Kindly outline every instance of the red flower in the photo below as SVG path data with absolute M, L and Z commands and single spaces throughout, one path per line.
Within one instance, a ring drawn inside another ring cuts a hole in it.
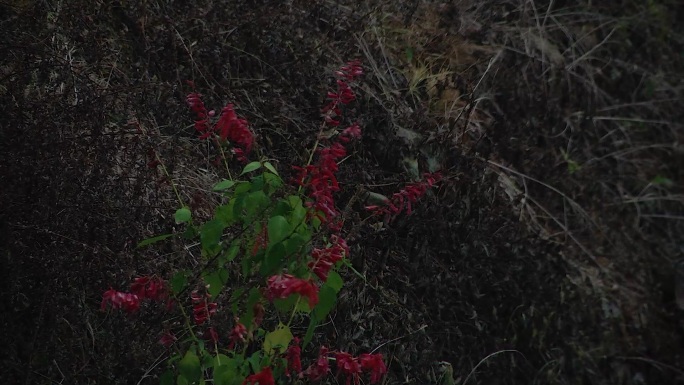
M 237 160 L 243 163 L 247 163 L 248 159 L 246 158 L 245 153 L 242 149 L 238 148 L 233 148 L 232 151 Z
M 209 137 L 213 133 L 213 129 L 210 129 L 208 122 L 209 122 L 209 114 L 201 98 L 203 95 L 194 92 L 187 95 L 186 101 L 190 107 L 192 112 L 196 114 L 195 129 L 201 133 L 200 139 L 205 139 Z
M 251 150 L 253 142 L 253 136 L 248 127 L 247 120 L 238 118 L 233 108 L 233 104 L 228 104 L 222 111 L 221 116 L 216 124 L 215 130 L 216 130 L 222 140 L 228 140 L 232 143 L 240 145 L 244 149 L 245 153 L 249 153 Z
M 305 168 L 294 168 L 300 171 L 297 179 L 297 183 L 309 189 L 309 196 L 315 201 L 311 202 L 307 202 L 307 205 L 322 213 L 320 217 L 321 221 L 325 222 L 337 216 L 338 212 L 334 205 L 334 200 L 332 194 L 340 189 L 335 174 L 338 170 L 338 166 L 337 161 L 346 155 L 346 151 L 344 147 L 341 143 L 337 142 L 330 147 L 318 149 L 319 157 L 317 164 L 308 166 Z
M 115 290 L 111 289 L 103 293 L 103 299 L 101 303 L 101 310 L 105 310 L 109 302 L 113 309 L 119 309 L 123 308 L 126 312 L 131 313 L 139 310 L 140 306 L 140 301 L 138 296 L 131 293 L 119 292 Z
M 142 299 L 147 298 L 160 301 L 168 298 L 168 291 L 166 287 L 166 284 L 162 279 L 154 277 L 146 276 L 135 278 L 133 283 L 131 285 L 131 292 Z
M 424 195 L 428 188 L 433 186 L 442 178 L 440 173 L 424 174 L 424 180 L 419 182 L 410 184 L 406 186 L 401 190 L 393 195 L 386 206 L 367 206 L 366 209 L 373 211 L 373 213 L 377 215 L 384 214 L 388 215 L 391 219 L 395 217 L 404 210 L 410 215 L 412 211 L 412 203 L 415 203 L 418 199 Z
M 353 378 L 355 384 L 359 385 L 360 381 L 361 367 L 357 359 L 350 354 L 345 352 L 340 352 L 335 355 L 338 371 L 338 376 L 341 372 L 347 375 L 346 383 L 344 384 L 349 385 Z
M 361 131 L 360 127 L 358 123 L 354 123 L 354 124 L 350 126 L 343 130 L 341 135 L 348 140 L 355 138 L 360 138 L 361 136 Z
M 363 69 L 360 60 L 356 59 L 355 60 L 349 61 L 346 65 L 341 67 L 339 71 L 336 72 L 336 75 L 343 77 L 351 81 L 363 74 Z
M 249 376 L 243 381 L 242 385 L 250 384 L 254 385 L 258 384 L 259 385 L 275 385 L 274 379 L 272 373 L 271 368 L 267 366 L 267 367 L 263 368 L 260 372 Z
M 170 347 L 177 339 L 173 333 L 169 331 L 167 331 L 163 333 L 161 339 L 160 337 L 159 343 L 166 347 Z
M 300 373 L 300 378 L 307 377 L 312 381 L 318 381 L 327 375 L 330 370 L 329 365 L 327 354 L 328 354 L 328 350 L 326 347 L 322 346 L 319 351 L 319 355 L 316 362 L 308 367 L 304 372 Z
M 382 354 L 368 354 L 364 353 L 359 356 L 358 360 L 362 369 L 367 372 L 371 373 L 370 383 L 374 384 L 381 381 L 383 375 L 387 373 L 387 368 L 383 361 Z
M 314 249 L 311 254 L 313 259 L 308 265 L 311 270 L 324 282 L 328 280 L 327 279 L 329 272 L 336 263 L 344 258 L 345 255 L 349 255 L 349 249 L 344 239 L 336 235 L 332 235 L 330 239 L 331 245 L 324 249 Z
M 318 302 L 318 287 L 310 280 L 306 280 L 295 277 L 289 274 L 284 274 L 280 275 L 272 276 L 268 279 L 267 284 L 266 297 L 271 301 L 277 298 L 285 298 L 295 293 L 308 298 L 309 307 L 313 309 Z
M 346 81 L 353 81 L 364 72 L 363 71 L 360 62 L 357 60 L 347 64 L 334 73 L 341 79 L 336 80 L 337 88 L 337 92 L 328 92 L 326 97 L 329 101 L 322 110 L 326 124 L 337 127 L 340 123 L 341 113 L 340 105 L 345 105 L 350 103 L 355 100 L 355 95 Z
M 234 348 L 237 343 L 245 343 L 246 339 L 247 331 L 246 327 L 241 323 L 238 322 L 232 330 L 229 337 L 231 341 L 229 347 L 230 351 Z
M 186 96 L 186 101 L 192 112 L 196 115 L 195 128 L 200 134 L 200 139 L 206 139 L 210 137 L 215 133 L 224 141 L 228 140 L 234 145 L 238 145 L 242 148 L 239 154 L 235 148 L 234 150 L 238 158 L 244 157 L 244 153 L 250 153 L 254 139 L 252 132 L 248 129 L 248 122 L 244 119 L 239 118 L 235 112 L 232 104 L 228 104 L 222 109 L 221 116 L 213 127 L 209 125 L 209 118 L 214 115 L 214 110 L 208 112 L 202 100 L 202 95 L 196 92 L 192 92 Z
M 286 351 L 285 356 L 288 364 L 286 370 L 286 374 L 289 378 L 290 374 L 290 370 L 292 370 L 299 374 L 302 372 L 301 355 L 301 347 L 297 345 L 299 344 L 299 340 L 296 336 L 293 341 L 293 345 L 290 345 Z
M 198 291 L 194 290 L 191 294 L 191 298 L 193 303 L 193 317 L 197 325 L 201 325 L 205 323 L 210 317 L 216 313 L 217 308 L 217 304 L 212 302 L 208 302 L 209 294 L 207 294 L 204 296 L 199 295 Z

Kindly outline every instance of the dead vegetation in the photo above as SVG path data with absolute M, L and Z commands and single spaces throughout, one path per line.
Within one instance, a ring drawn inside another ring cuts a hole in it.
M 318 128 L 319 112 L 330 70 L 347 58 L 361 57 L 368 71 L 356 112 L 364 127 L 364 144 L 343 165 L 341 202 L 346 202 L 358 186 L 386 195 L 422 172 L 443 169 L 446 179 L 410 218 L 362 227 L 353 242 L 353 264 L 367 279 L 350 276 L 349 290 L 317 338 L 319 342 L 353 351 L 380 349 L 391 363 L 387 383 L 438 383 L 448 362 L 456 384 L 492 383 L 631 384 L 684 382 L 682 313 L 677 308 L 675 263 L 682 255 L 684 227 L 683 56 L 682 7 L 676 1 L 571 4 L 527 1 L 351 3 L 327 2 L 238 2 L 228 7 L 209 0 L 185 5 L 174 2 L 52 3 L 22 2 L 2 5 L 0 89 L 5 118 L 0 131 L 1 221 L 3 312 L 4 365 L 11 383 L 155 383 L 166 354 L 155 338 L 165 314 L 151 308 L 134 320 L 98 312 L 101 291 L 151 271 L 164 275 L 186 262 L 181 244 L 140 251 L 133 247 L 142 238 L 172 230 L 173 195 L 161 175 L 147 167 L 151 151 L 159 153 L 199 214 L 212 202 L 206 188 L 221 174 L 211 163 L 211 150 L 195 140 L 184 104 L 187 80 L 193 80 L 213 107 L 232 100 L 258 133 L 259 152 L 284 168 L 306 157 Z

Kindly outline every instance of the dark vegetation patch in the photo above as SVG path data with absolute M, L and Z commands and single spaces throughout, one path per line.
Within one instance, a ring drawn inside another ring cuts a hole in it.
M 676 2 L 603 2 L 599 5 L 491 2 L 365 4 L 330 2 L 135 2 L 46 4 L 27 1 L 2 5 L 0 87 L 3 116 L 0 134 L 0 239 L 2 262 L 2 362 L 7 383 L 119 383 L 156 382 L 167 353 L 157 342 L 164 309 L 150 307 L 134 318 L 98 312 L 103 290 L 127 285 L 133 277 L 154 272 L 164 277 L 188 260 L 180 243 L 140 250 L 134 247 L 143 238 L 173 230 L 174 193 L 161 174 L 147 166 L 157 152 L 198 214 L 212 202 L 207 187 L 224 175 L 211 163 L 210 148 L 196 140 L 184 100 L 191 79 L 211 109 L 232 101 L 258 134 L 257 154 L 272 158 L 286 174 L 290 164 L 303 164 L 319 130 L 320 110 L 332 70 L 348 58 L 361 58 L 368 71 L 353 114 L 364 126 L 364 141 L 341 166 L 342 208 L 359 188 L 389 195 L 418 173 L 442 168 L 446 179 L 420 202 L 414 213 L 389 224 L 361 222 L 365 214 L 356 202 L 346 224 L 352 231 L 352 264 L 365 278 L 351 274 L 339 304 L 315 341 L 354 352 L 380 348 L 390 363 L 389 383 L 436 383 L 449 362 L 457 384 L 492 383 L 632 384 L 684 382 L 682 313 L 677 309 L 675 261 L 682 256 L 684 224 L 682 99 L 683 50 L 682 7 Z

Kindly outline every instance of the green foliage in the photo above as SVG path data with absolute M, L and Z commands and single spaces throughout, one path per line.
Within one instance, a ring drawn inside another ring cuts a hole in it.
M 184 223 L 190 221 L 191 217 L 191 212 L 189 208 L 187 207 L 183 207 L 179 209 L 175 213 L 174 217 L 177 224 Z
M 259 282 L 286 269 L 291 274 L 305 278 L 314 278 L 307 264 L 310 260 L 311 243 L 320 228 L 320 221 L 305 205 L 299 192 L 288 192 L 275 167 L 269 162 L 251 162 L 245 166 L 240 175 L 251 175 L 248 180 L 225 179 L 213 186 L 212 190 L 222 195 L 224 202 L 216 206 L 212 219 L 202 223 L 193 223 L 191 211 L 185 206 L 175 211 L 175 223 L 187 225 L 184 237 L 190 241 L 198 241 L 204 261 L 204 268 L 199 274 L 211 299 L 219 298 L 229 282 Z M 169 360 L 169 369 L 160 378 L 161 384 L 197 384 L 212 380 L 215 384 L 240 385 L 250 372 L 258 372 L 276 355 L 284 352 L 294 338 L 289 324 L 280 323 L 273 331 L 252 330 L 254 338 L 262 338 L 262 350 L 247 357 L 235 350 L 211 353 L 205 349 L 204 342 L 192 333 L 186 341 L 192 344 L 183 354 Z M 321 323 L 333 308 L 343 284 L 341 276 L 333 269 L 318 293 L 319 302 L 310 310 L 307 300 L 295 295 L 273 301 L 275 308 L 284 314 L 297 312 L 310 314 L 310 321 L 305 340 L 310 340 L 317 325 Z M 232 289 L 229 300 L 231 312 L 239 316 L 239 322 L 251 329 L 255 326 L 255 306 L 264 302 L 262 288 L 258 285 L 250 288 L 243 286 Z M 171 293 L 175 296 L 181 295 L 191 283 L 193 274 L 183 270 L 175 273 L 170 280 Z M 173 234 L 166 234 L 140 242 L 139 248 L 170 238 Z M 231 266 L 236 260 L 241 267 L 238 272 Z

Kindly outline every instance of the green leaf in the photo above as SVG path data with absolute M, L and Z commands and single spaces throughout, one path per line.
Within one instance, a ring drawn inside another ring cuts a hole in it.
M 284 216 L 274 216 L 269 218 L 268 225 L 268 236 L 269 244 L 273 245 L 278 243 L 285 239 L 289 234 L 291 230 L 290 226 L 287 220 Z
M 200 232 L 200 239 L 202 247 L 210 256 L 216 255 L 220 249 L 220 245 L 219 245 L 223 231 L 225 228 L 224 222 L 220 220 L 213 220 L 206 223 L 201 227 Z
M 317 231 L 319 230 L 321 225 L 321 221 L 319 217 L 317 216 L 313 216 L 311 219 L 311 224 L 313 228 Z
M 273 165 L 269 162 L 268 161 L 263 164 L 265 168 L 271 172 L 276 175 L 279 175 L 277 171 Z
M 214 215 L 214 219 L 221 220 L 226 227 L 230 225 L 235 221 L 234 214 L 234 209 L 235 199 L 231 199 L 231 200 L 228 204 L 219 206 L 216 209 Z
M 275 207 L 271 213 L 272 216 L 281 215 L 283 216 L 288 214 L 292 211 L 292 207 L 290 205 L 287 201 L 283 199 L 284 200 L 280 200 L 276 203 Z
M 227 366 L 229 367 L 235 365 L 235 361 L 227 356 L 223 354 L 218 354 L 218 355 L 214 357 L 214 362 L 213 367 L 218 368 L 216 367 L 223 366 Z
M 236 182 L 231 180 L 223 180 L 214 186 L 212 190 L 215 191 L 220 191 L 228 189 L 232 187 L 236 184 Z
M 264 173 L 259 175 L 255 176 L 251 179 L 251 187 L 250 191 L 252 192 L 259 191 L 263 191 L 266 186 L 264 177 Z
M 240 317 L 240 322 L 245 325 L 251 325 L 254 315 L 254 305 L 261 300 L 262 296 L 258 288 L 251 288 L 249 294 L 246 306 L 246 313 Z
M 328 278 L 324 286 L 327 286 L 331 288 L 336 292 L 334 293 L 339 293 L 339 292 L 343 286 L 344 283 L 342 278 L 336 271 L 332 270 L 328 273 Z
M 189 385 L 190 383 L 187 379 L 187 378 L 182 375 L 178 375 L 176 383 L 178 385 Z
M 242 268 L 241 272 L 243 276 L 247 276 L 251 275 L 254 266 L 253 262 L 253 258 L 249 257 L 250 256 L 246 256 L 241 259 L 241 268 Z
M 298 302 L 305 302 L 305 300 L 300 300 L 300 295 L 291 295 L 286 298 L 278 298 L 274 299 L 273 304 L 278 311 L 283 314 L 289 314 Z
M 183 290 L 187 283 L 187 279 L 185 271 L 177 271 L 173 276 L 170 281 L 173 294 L 177 295 Z
M 263 261 L 260 268 L 260 274 L 265 277 L 271 275 L 279 270 L 285 258 L 286 254 L 286 250 L 285 246 L 282 242 L 276 244 L 269 248 Z
M 257 373 L 261 371 L 261 355 L 259 351 L 255 352 L 249 357 L 247 361 L 250 365 L 254 373 Z
M 277 175 L 268 172 L 264 172 L 263 174 L 264 180 L 268 188 L 266 192 L 270 195 L 271 194 L 278 190 L 283 184 L 282 179 Z
M 214 359 L 214 367 L 213 376 L 215 385 L 225 385 L 240 384 L 243 379 L 238 376 L 238 364 L 236 360 L 230 358 L 223 354 L 219 354 Z M 241 381 L 239 382 L 235 381 L 237 377 Z
M 302 348 L 304 348 L 310 343 L 314 333 L 315 329 L 318 325 L 321 322 L 314 316 L 316 315 L 312 315 L 312 317 L 310 317 L 310 322 L 302 342 Z
M 166 370 L 160 377 L 160 385 L 173 385 L 174 383 L 174 375 L 173 371 L 169 370 Z
M 244 181 L 242 181 L 237 183 L 234 193 L 236 197 L 239 194 L 244 193 L 250 191 L 252 186 L 250 182 Z
M 257 191 L 249 194 L 245 199 L 244 206 L 245 210 L 244 217 L 244 221 L 248 223 L 252 221 L 257 215 L 261 214 L 266 207 L 270 204 L 270 200 L 267 196 L 263 191 Z
M 163 234 L 165 235 L 161 235 L 146 239 L 140 242 L 137 246 L 137 248 L 139 248 L 158 242 L 166 239 L 174 235 L 175 234 Z
M 185 355 L 183 359 L 178 363 L 178 369 L 180 373 L 187 381 L 191 383 L 198 382 L 202 374 L 201 370 L 200 359 L 192 350 L 188 350 Z
M 307 210 L 304 206 L 301 198 L 295 195 L 292 195 L 287 198 L 289 203 L 292 208 L 291 217 L 291 221 L 294 225 L 298 225 L 304 222 L 307 214 Z
M 240 175 L 243 175 L 250 172 L 254 171 L 258 169 L 262 166 L 260 162 L 256 161 L 254 162 L 252 162 L 246 165 Z
M 175 354 L 167 360 L 167 365 L 170 366 L 174 365 L 174 363 L 182 358 L 180 354 Z
M 204 280 L 208 285 L 208 292 L 212 298 L 216 298 L 217 296 L 222 290 L 228 280 L 228 272 L 225 268 L 221 268 L 217 270 L 207 274 L 204 276 Z
M 406 58 L 408 63 L 412 62 L 414 55 L 414 51 L 412 47 L 406 47 L 405 52 Z
M 219 267 L 222 267 L 225 263 L 230 262 L 234 260 L 238 254 L 240 250 L 240 245 L 238 242 L 234 242 L 225 252 L 222 256 L 218 261 L 219 265 Z
M 655 185 L 662 185 L 668 187 L 672 187 L 675 183 L 670 179 L 666 177 L 659 175 L 651 179 L 651 183 Z
M 178 224 L 188 222 L 191 218 L 191 213 L 189 208 L 187 207 L 182 207 L 176 211 L 174 216 L 175 218 L 175 222 Z
M 319 302 L 315 307 L 313 312 L 315 316 L 318 320 L 323 320 L 329 313 L 334 307 L 337 297 L 337 293 L 331 286 L 323 285 L 320 289 L 318 294 L 319 298 Z
M 183 234 L 183 238 L 187 240 L 191 240 L 195 238 L 197 236 L 198 232 L 197 227 L 191 224 L 189 224 Z
M 280 323 L 274 331 L 267 333 L 264 339 L 263 349 L 266 354 L 271 355 L 275 352 L 276 349 L 280 349 L 279 352 L 284 352 L 287 347 L 293 338 L 293 336 L 288 326 Z
M 289 238 L 285 242 L 286 255 L 293 255 L 297 254 L 301 251 L 303 246 L 308 242 L 306 238 L 299 234 L 295 233 Z
M 231 308 L 232 312 L 236 314 L 238 313 L 238 309 L 239 301 L 243 294 L 244 294 L 245 290 L 244 288 L 236 288 L 234 291 L 233 289 L 230 299 Z

